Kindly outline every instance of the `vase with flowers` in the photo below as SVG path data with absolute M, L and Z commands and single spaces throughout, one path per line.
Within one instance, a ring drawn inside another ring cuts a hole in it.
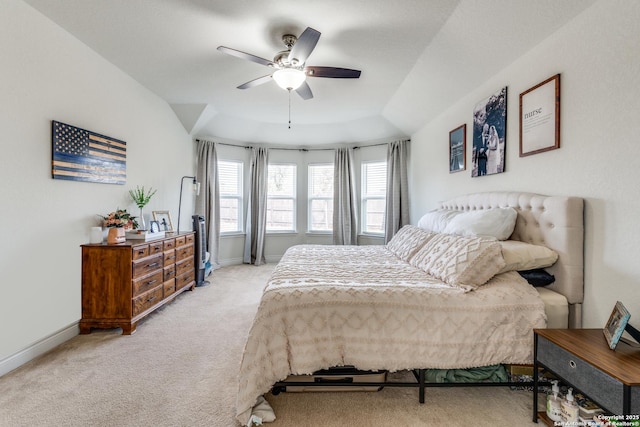
M 135 190 L 129 190 L 129 193 L 134 202 L 140 210 L 140 216 L 139 214 L 140 222 L 140 230 L 146 230 L 146 227 L 143 214 L 143 207 L 147 205 L 152 197 L 156 192 L 158 190 L 153 190 L 152 186 L 146 191 L 144 186 L 140 188 L 137 185 Z
M 137 228 L 138 224 L 135 218 L 124 209 L 118 209 L 115 211 L 110 213 L 106 216 L 102 216 L 103 222 L 103 226 L 109 229 L 107 236 L 107 243 L 112 244 L 123 243 L 126 239 L 125 234 L 125 230 Z

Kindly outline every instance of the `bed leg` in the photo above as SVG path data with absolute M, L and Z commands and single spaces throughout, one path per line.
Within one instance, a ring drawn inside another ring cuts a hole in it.
M 425 370 L 423 369 L 419 369 L 418 371 L 419 393 L 419 404 L 423 404 L 425 400 Z

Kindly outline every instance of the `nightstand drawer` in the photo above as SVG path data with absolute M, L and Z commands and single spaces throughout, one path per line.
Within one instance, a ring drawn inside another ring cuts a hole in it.
M 600 405 L 605 407 L 614 414 L 623 414 L 623 384 L 614 378 L 606 374 L 597 368 L 556 345 L 540 335 L 537 346 L 537 361 L 568 382 L 575 388 L 594 399 Z

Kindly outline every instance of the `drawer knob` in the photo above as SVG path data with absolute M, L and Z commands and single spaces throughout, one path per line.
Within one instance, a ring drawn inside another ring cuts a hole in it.
M 576 362 L 573 360 L 569 360 L 569 364 L 570 368 L 575 369 L 577 366 Z

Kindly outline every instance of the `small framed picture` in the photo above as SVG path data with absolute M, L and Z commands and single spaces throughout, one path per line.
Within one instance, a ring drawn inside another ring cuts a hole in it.
M 151 221 L 150 222 L 150 232 L 152 233 L 156 233 L 161 231 L 160 224 L 158 221 L 153 220 Z
M 520 94 L 520 102 L 519 106 L 520 112 L 520 157 L 523 157 L 560 148 L 560 74 L 557 74 Z
M 449 169 L 450 173 L 462 171 L 466 169 L 466 160 L 465 156 L 466 150 L 466 124 L 464 124 L 449 132 Z
M 610 349 L 614 350 L 621 336 L 625 329 L 630 317 L 629 313 L 622 303 L 619 300 L 615 305 L 606 325 L 603 331 Z
M 173 227 L 170 212 L 168 211 L 152 211 L 153 216 L 154 220 L 159 223 L 160 231 L 173 232 Z

